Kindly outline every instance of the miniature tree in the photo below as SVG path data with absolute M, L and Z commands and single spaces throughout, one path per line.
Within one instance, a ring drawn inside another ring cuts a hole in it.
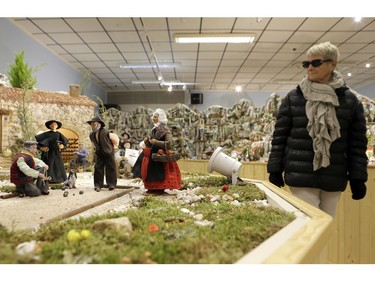
M 28 140 L 33 139 L 35 135 L 36 129 L 34 125 L 33 116 L 30 107 L 29 97 L 31 93 L 30 86 L 33 82 L 33 80 L 25 80 L 22 85 L 22 100 L 19 104 L 17 110 L 18 119 L 19 119 L 21 127 L 22 135 L 24 140 Z
M 14 143 L 11 147 L 12 152 L 15 153 L 21 148 L 24 141 L 27 140 L 33 139 L 35 135 L 36 129 L 33 119 L 32 112 L 30 108 L 29 96 L 37 81 L 35 77 L 34 78 L 32 74 L 40 68 L 34 69 L 28 66 L 24 59 L 24 51 L 16 54 L 14 64 L 10 65 L 10 69 L 6 72 L 8 73 L 10 82 L 13 87 L 22 88 L 21 96 L 22 100 L 20 101 L 17 107 L 17 116 L 19 121 L 22 135 L 19 138 L 15 139 Z
M 91 82 L 91 71 L 87 69 L 86 70 L 83 75 L 82 78 L 81 83 L 80 81 L 79 95 L 86 95 L 87 92 L 90 86 Z
M 14 144 L 10 147 L 12 154 L 16 154 L 22 147 L 25 140 L 33 140 L 37 129 L 34 122 L 32 111 L 30 107 L 29 97 L 31 93 L 30 84 L 29 80 L 25 80 L 22 85 L 22 89 L 21 96 L 22 100 L 18 103 L 17 108 L 17 115 L 20 125 L 22 135 L 14 140 Z
M 28 66 L 28 65 L 24 60 L 24 51 L 20 52 L 22 53 L 16 53 L 15 61 L 14 64 L 10 65 L 10 70 L 8 71 L 7 72 L 9 76 L 10 82 L 13 87 L 22 88 L 26 86 L 29 87 L 26 89 L 33 89 L 37 81 L 35 77 L 32 76 L 34 69 Z

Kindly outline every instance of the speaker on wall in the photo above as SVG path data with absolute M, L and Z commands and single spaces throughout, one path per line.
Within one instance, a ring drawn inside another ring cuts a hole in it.
M 203 104 L 203 93 L 191 93 L 191 104 Z

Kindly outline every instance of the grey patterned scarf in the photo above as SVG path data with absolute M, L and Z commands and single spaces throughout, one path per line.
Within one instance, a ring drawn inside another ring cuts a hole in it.
M 340 73 L 334 70 L 331 81 L 327 84 L 312 82 L 306 77 L 301 81 L 299 85 L 307 102 L 306 103 L 306 113 L 308 120 L 307 130 L 313 141 L 314 156 L 313 165 L 314 172 L 322 167 L 326 167 L 330 165 L 330 144 L 340 137 L 340 126 L 336 114 L 335 107 L 339 106 L 338 98 L 334 90 L 344 85 L 344 81 Z

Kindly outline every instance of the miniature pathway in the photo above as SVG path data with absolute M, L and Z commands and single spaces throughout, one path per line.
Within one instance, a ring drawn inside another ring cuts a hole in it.
M 109 201 L 113 200 L 126 194 L 132 191 L 134 188 L 124 189 L 117 189 L 110 191 L 104 188 L 98 193 L 91 188 L 86 190 L 78 189 L 72 189 L 68 190 L 69 194 L 65 198 L 63 195 L 64 191 L 60 190 L 50 190 L 50 194 L 46 196 L 32 197 L 24 197 L 22 198 L 16 197 L 5 199 L 1 199 L 0 204 L 0 224 L 10 230 L 35 229 L 41 224 L 49 223 L 53 221 L 64 219 L 85 211 Z M 83 194 L 78 193 L 82 190 Z

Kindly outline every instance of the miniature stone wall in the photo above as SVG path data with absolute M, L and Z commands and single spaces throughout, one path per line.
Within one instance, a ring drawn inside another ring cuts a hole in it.
M 184 104 L 177 104 L 172 108 L 166 111 L 168 119 L 168 125 L 172 131 L 174 140 L 173 148 L 188 159 L 208 159 L 218 146 L 224 147 L 223 152 L 241 161 L 267 161 L 270 151 L 272 134 L 274 130 L 276 114 L 283 98 L 273 93 L 262 108 L 256 108 L 251 100 L 241 99 L 231 108 L 225 108 L 218 105 L 210 107 L 202 113 L 192 110 Z M 108 127 L 120 136 L 125 132 L 129 133 L 134 148 L 139 148 L 138 144 L 145 137 L 149 135 L 152 127 L 151 116 L 155 109 L 144 107 L 138 107 L 134 112 L 125 112 L 112 108 L 108 109 L 102 117 Z M 374 101 L 358 94 L 358 97 L 364 106 L 366 118 L 368 122 L 368 136 L 370 145 L 374 138 L 375 128 L 373 124 L 375 109 Z
M 283 97 L 273 93 L 262 108 L 256 108 L 251 100 L 241 99 L 229 109 L 218 105 L 212 106 L 202 112 L 195 111 L 183 104 L 177 104 L 172 108 L 166 111 L 169 120 L 168 125 L 172 130 L 174 142 L 173 146 L 175 150 L 181 153 L 184 158 L 193 159 L 208 159 L 218 146 L 224 147 L 223 152 L 236 158 L 241 161 L 267 161 L 271 146 L 272 133 L 274 129 L 276 114 Z M 92 147 L 89 139 L 90 127 L 85 123 L 92 118 L 97 104 L 86 96 L 72 96 L 67 93 L 44 92 L 35 90 L 30 97 L 30 108 L 33 113 L 34 124 L 39 132 L 46 130 L 44 124 L 47 120 L 56 119 L 63 123 L 63 128 L 74 132 L 85 147 Z M 112 108 L 108 109 L 102 116 L 108 129 L 112 130 L 120 136 L 125 132 L 130 133 L 132 148 L 138 148 L 139 142 L 149 135 L 152 127 L 151 116 L 155 109 L 142 106 L 131 112 L 125 112 Z M 0 86 L 1 150 L 13 145 L 16 139 L 21 137 L 21 129 L 17 114 L 17 109 L 22 99 L 22 89 Z M 375 105 L 374 101 L 364 96 L 357 94 L 364 107 L 368 128 L 369 150 L 375 144 L 375 126 L 374 120 L 375 112 Z
M 68 93 L 56 92 L 49 92 L 34 90 L 30 94 L 28 106 L 32 115 L 32 120 L 37 132 L 48 130 L 44 125 L 46 121 L 54 119 L 59 121 L 63 124 L 62 128 L 70 130 L 76 134 L 81 142 L 87 147 L 92 147 L 88 137 L 91 128 L 85 123 L 94 116 L 94 110 L 97 104 L 87 97 L 83 96 L 73 97 Z M 12 146 L 18 138 L 22 138 L 22 133 L 20 121 L 18 117 L 18 109 L 21 102 L 22 104 L 22 89 L 0 86 L 0 100 L 1 130 L 1 149 Z
M 232 108 L 227 109 L 221 106 L 212 106 L 203 112 L 197 112 L 189 108 L 183 104 L 177 104 L 172 108 L 166 111 L 168 118 L 168 125 L 172 131 L 174 141 L 173 146 L 174 150 L 180 152 L 185 158 L 194 159 L 208 159 L 218 146 L 223 147 L 226 153 L 236 153 L 238 159 L 242 161 L 255 161 L 267 159 L 270 148 L 270 140 L 274 127 L 274 118 L 281 101 L 281 97 L 277 95 L 272 95 L 264 107 L 260 109 L 256 108 L 251 100 L 243 99 L 239 100 Z M 112 108 L 108 109 L 102 117 L 108 127 L 120 136 L 124 132 L 128 132 L 131 136 L 131 141 L 134 148 L 138 148 L 139 143 L 144 137 L 149 135 L 152 127 L 151 117 L 154 110 L 147 107 L 138 107 L 134 112 L 125 112 Z

